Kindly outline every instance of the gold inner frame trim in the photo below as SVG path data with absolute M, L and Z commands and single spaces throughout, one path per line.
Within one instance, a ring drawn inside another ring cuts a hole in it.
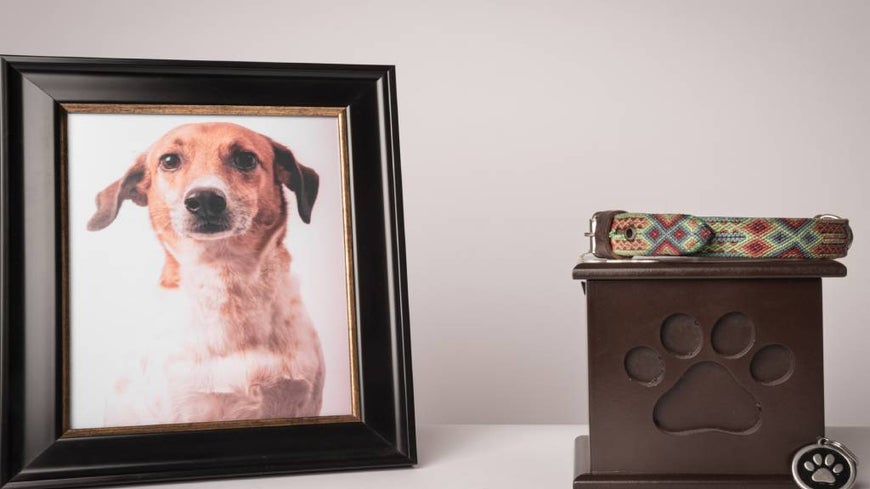
M 350 168 L 348 140 L 348 109 L 344 107 L 298 107 L 276 106 L 117 104 L 116 104 L 62 103 L 58 127 L 60 145 L 59 158 L 61 215 L 62 323 L 62 438 L 113 435 L 278 426 L 349 423 L 361 422 L 358 348 L 351 206 L 350 195 Z M 189 423 L 72 429 L 70 417 L 70 324 L 68 202 L 68 151 L 67 114 L 146 115 L 277 116 L 312 117 L 336 117 L 338 126 L 342 205 L 346 273 L 347 312 L 351 391 L 351 415 L 344 415 Z
M 89 104 L 67 103 L 60 106 L 68 113 L 120 115 L 121 114 L 146 115 L 188 115 L 192 116 L 201 115 L 254 116 L 321 116 L 338 117 L 348 112 L 346 107 L 297 107 L 273 106 L 202 105 L 130 104 Z

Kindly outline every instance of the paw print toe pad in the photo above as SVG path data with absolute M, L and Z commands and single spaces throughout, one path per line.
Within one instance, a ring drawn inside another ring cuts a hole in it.
M 755 342 L 755 326 L 750 317 L 741 312 L 731 312 L 718 319 L 714 326 L 712 331 L 711 342 L 713 349 L 719 354 L 727 358 L 738 358 L 743 356 L 751 349 Z
M 778 385 L 788 380 L 792 373 L 794 368 L 794 358 L 792 353 L 786 346 L 778 344 L 772 344 L 764 347 L 757 352 L 753 357 L 750 366 L 750 372 L 753 378 L 758 382 L 764 385 Z
M 693 317 L 689 315 L 681 313 L 677 313 L 666 318 L 661 327 L 661 343 L 669 352 L 680 358 L 690 358 L 695 356 L 701 350 L 703 342 L 703 333 L 699 322 Z
M 634 348 L 627 353 L 625 358 L 624 365 L 626 372 L 631 379 L 642 383 L 647 386 L 652 386 L 656 385 L 662 380 L 664 373 L 664 363 L 660 355 L 651 348 L 642 346 Z

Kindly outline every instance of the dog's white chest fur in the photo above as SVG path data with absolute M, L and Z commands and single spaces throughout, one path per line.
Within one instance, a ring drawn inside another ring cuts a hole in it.
M 181 270 L 179 294 L 189 306 L 189 317 L 173 321 L 175 328 L 161 337 L 114 388 L 124 402 L 107 407 L 107 421 L 111 424 L 152 424 L 314 416 L 319 415 L 324 377 L 323 358 L 319 339 L 301 300 L 297 282 L 277 260 L 268 259 L 251 268 L 242 260 L 233 260 L 233 267 L 205 265 L 190 261 Z
M 290 290 L 291 283 L 296 284 L 287 276 L 277 278 L 273 273 L 266 271 L 267 277 L 254 276 L 242 267 L 213 267 L 192 265 L 181 270 L 181 291 L 190 301 L 192 315 L 188 348 L 203 355 L 220 355 L 268 343 L 272 334 L 281 334 L 280 328 L 293 326 L 280 324 L 291 315 L 289 302 L 298 301 L 298 290 Z

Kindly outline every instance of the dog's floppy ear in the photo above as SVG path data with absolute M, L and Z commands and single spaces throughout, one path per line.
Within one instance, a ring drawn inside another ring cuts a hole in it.
M 276 181 L 284 184 L 296 194 L 297 206 L 300 217 L 306 224 L 310 222 L 313 206 L 317 196 L 319 187 L 319 175 L 312 169 L 298 163 L 291 151 L 286 147 L 272 141 L 275 155 L 274 170 Z
M 138 156 L 136 161 L 119 180 L 115 181 L 97 194 L 96 199 L 97 210 L 87 224 L 87 230 L 96 231 L 104 228 L 113 222 L 116 217 L 120 207 L 124 200 L 129 199 L 141 207 L 147 205 L 147 195 L 143 183 L 145 176 L 145 154 Z

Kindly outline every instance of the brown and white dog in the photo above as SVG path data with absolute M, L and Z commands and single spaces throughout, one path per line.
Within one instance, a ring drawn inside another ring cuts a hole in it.
M 190 317 L 174 331 L 178 340 L 157 342 L 118 379 L 106 404 L 106 426 L 201 422 L 315 416 L 320 414 L 324 381 L 323 356 L 319 338 L 308 316 L 290 272 L 291 257 L 283 243 L 287 229 L 288 209 L 283 186 L 294 192 L 300 219 L 309 224 L 319 185 L 318 173 L 298 163 L 288 148 L 259 133 L 232 123 L 185 124 L 168 132 L 143 153 L 121 178 L 97 194 L 97 210 L 87 225 L 92 232 L 111 225 L 125 199 L 148 208 L 152 227 L 166 254 L 160 282 L 164 288 L 181 290 L 190 307 Z

